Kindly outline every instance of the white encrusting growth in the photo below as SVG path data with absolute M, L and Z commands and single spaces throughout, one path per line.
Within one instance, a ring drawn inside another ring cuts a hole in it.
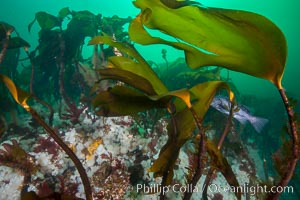
M 132 117 L 96 118 L 94 115 L 92 121 L 90 113 L 83 116 L 81 124 L 66 130 L 60 127 L 60 133 L 63 139 L 66 143 L 76 154 L 83 164 L 92 183 L 94 192 L 100 192 L 104 186 L 100 184 L 103 180 L 107 181 L 105 163 L 110 163 L 111 167 L 116 167 L 121 164 L 123 167 L 120 172 L 124 178 L 124 184 L 129 184 L 126 178 L 129 174 L 128 170 L 130 166 L 135 166 L 137 161 L 141 165 L 144 170 L 141 179 L 146 180 L 150 184 L 160 184 L 161 178 L 153 178 L 153 175 L 147 172 L 153 162 L 158 156 L 160 150 L 167 140 L 167 123 L 162 119 L 158 122 L 164 128 L 158 129 L 163 131 L 159 133 L 155 132 L 150 136 L 142 136 L 138 133 L 133 131 L 134 121 Z M 76 196 L 84 198 L 84 190 L 79 175 L 71 161 L 61 149 L 57 148 L 55 155 L 50 153 L 45 149 L 39 152 L 33 152 L 31 147 L 27 147 L 26 151 L 35 158 L 35 163 L 38 167 L 38 171 L 31 176 L 34 182 L 44 179 L 49 176 L 56 177 L 62 174 L 68 170 L 72 170 L 72 172 L 68 177 L 68 185 L 71 183 L 78 184 Z M 0 199 L 20 200 L 20 191 L 22 183 L 24 177 L 12 169 L 7 167 L 0 166 Z M 188 172 L 187 168 L 189 159 L 184 147 L 181 151 L 174 174 L 175 183 L 179 184 L 182 186 L 186 185 L 186 176 Z M 249 182 L 249 173 L 240 170 L 239 166 L 239 162 L 233 159 L 232 167 L 240 183 L 244 183 Z M 126 191 L 125 198 L 133 194 L 140 196 L 143 199 L 157 199 L 160 193 L 143 195 L 141 193 L 137 194 L 135 187 L 132 191 Z M 211 182 L 223 186 L 227 185 L 226 180 L 218 173 L 216 178 Z M 181 199 L 181 193 L 171 192 L 166 195 L 173 199 Z M 234 194 L 230 193 L 223 194 L 224 199 L 228 199 L 233 198 Z M 201 189 L 205 178 L 205 174 L 200 180 L 197 187 Z M 37 185 L 30 185 L 27 190 L 38 191 Z M 199 199 L 203 193 L 195 193 L 191 199 Z M 145 157 L 141 159 L 136 155 L 138 151 Z M 209 191 L 208 196 L 211 198 L 215 195 Z M 58 192 L 60 185 L 58 182 L 56 187 Z M 48 135 L 40 135 L 46 139 Z M 59 121 L 54 123 L 59 125 Z M 37 145 L 33 143 L 33 148 Z M 99 178 L 100 182 L 94 177 Z

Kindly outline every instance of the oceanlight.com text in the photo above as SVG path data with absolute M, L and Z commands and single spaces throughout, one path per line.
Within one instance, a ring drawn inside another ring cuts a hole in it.
M 207 188 L 209 193 L 239 193 L 244 194 L 255 195 L 259 193 L 293 193 L 295 189 L 291 186 L 287 186 L 283 187 L 277 186 L 269 187 L 265 185 L 251 185 L 251 186 L 246 183 L 237 187 L 233 186 L 221 186 L 217 184 L 210 184 Z M 152 184 L 148 185 L 142 184 L 137 184 L 136 191 L 139 192 L 146 194 L 162 193 L 163 195 L 169 192 L 180 193 L 202 193 L 205 187 L 194 187 L 191 185 L 184 185 L 176 184 L 168 186 L 163 186 L 159 184 Z
M 265 185 L 258 185 L 260 184 L 255 185 L 251 185 L 251 186 L 246 183 L 244 184 L 236 187 L 232 186 L 221 186 L 216 184 L 212 184 L 208 186 L 208 190 L 212 193 L 229 193 L 227 192 L 234 193 L 239 193 L 244 194 L 255 195 L 259 193 L 292 193 L 294 192 L 294 188 L 291 186 L 287 186 L 283 187 L 279 186 L 275 186 L 269 187 Z

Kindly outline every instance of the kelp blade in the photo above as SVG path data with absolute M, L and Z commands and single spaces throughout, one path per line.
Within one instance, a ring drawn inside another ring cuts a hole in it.
M 27 101 L 30 96 L 31 95 L 22 90 L 17 87 L 11 79 L 4 75 L 1 75 L 0 73 L 0 78 L 6 86 L 17 103 L 24 107 L 26 110 L 29 106 L 27 105 Z
M 237 179 L 230 165 L 225 157 L 221 154 L 220 150 L 218 150 L 216 146 L 211 140 L 207 140 L 206 143 L 207 151 L 209 155 L 211 160 L 212 166 L 213 167 L 217 169 L 217 171 L 221 172 L 224 177 L 229 185 L 233 188 L 239 188 L 239 184 Z M 242 199 L 241 198 L 241 191 L 237 190 L 234 190 L 236 196 L 238 200 Z
M 94 108 L 98 108 L 97 115 L 104 116 L 121 116 L 135 114 L 143 111 L 150 110 L 156 108 L 167 109 L 172 98 L 178 98 L 186 107 L 191 107 L 190 100 L 190 92 L 186 89 L 179 90 L 168 92 L 162 95 L 147 95 L 135 89 L 125 86 L 114 86 L 113 88 L 107 91 L 102 92 L 98 93 L 96 97 L 92 101 Z
M 254 13 L 243 11 L 191 6 L 184 6 L 177 9 L 171 9 L 163 4 L 160 0 L 137 0 L 133 2 L 135 6 L 141 9 L 140 19 L 143 25 L 151 29 L 156 29 L 170 36 L 180 39 L 182 43 L 187 45 L 181 49 L 186 50 L 186 60 L 190 67 L 195 68 L 205 66 L 221 66 L 233 70 L 269 80 L 278 88 L 282 88 L 281 81 L 285 66 L 287 50 L 286 40 L 283 34 L 278 27 L 265 17 Z M 131 29 L 128 35 L 134 35 L 137 30 Z M 174 47 L 178 49 L 178 45 L 174 43 Z M 193 55 L 199 55 L 198 59 Z M 194 50 L 190 51 L 192 47 Z
M 177 133 L 175 134 L 174 126 L 173 128 L 170 124 L 168 128 L 168 133 L 169 137 L 167 142 L 161 150 L 158 159 L 154 161 L 153 165 L 150 167 L 149 172 L 154 172 L 154 176 L 161 176 L 164 174 L 168 174 L 167 180 L 171 181 L 173 178 L 173 173 L 168 173 L 173 171 L 173 167 L 179 155 L 180 149 L 185 143 L 187 141 L 192 138 L 192 134 L 196 127 L 193 116 L 188 107 L 183 105 L 181 101 L 175 100 L 176 109 L 178 106 L 180 109 L 175 115 Z M 216 92 L 221 89 L 225 89 L 228 91 L 230 99 L 233 100 L 233 94 L 230 89 L 226 82 L 218 81 L 212 81 L 210 82 L 206 82 L 195 86 L 189 90 L 191 95 L 192 108 L 197 112 L 198 117 L 202 120 L 212 101 L 214 97 Z M 167 184 L 171 184 L 168 181 Z M 174 139 L 174 134 L 176 136 Z
M 98 108 L 97 115 L 104 116 L 120 116 L 129 115 L 148 110 L 159 107 L 163 107 L 158 104 L 158 102 L 150 100 L 147 96 L 136 90 L 123 86 L 114 86 L 110 91 L 101 92 L 93 99 L 92 103 L 94 108 Z
M 166 87 L 156 74 L 140 54 L 132 47 L 127 44 L 126 44 L 119 42 L 114 41 L 111 37 L 105 36 L 96 36 L 90 41 L 89 42 L 90 45 L 105 44 L 109 45 L 116 48 L 121 51 L 127 54 L 130 58 L 114 56 L 110 57 L 109 60 L 111 64 L 109 67 L 115 68 L 119 68 L 126 71 L 136 74 L 149 81 L 150 82 L 155 92 L 155 94 L 161 95 L 169 91 Z M 144 91 L 149 94 L 150 94 L 149 91 Z

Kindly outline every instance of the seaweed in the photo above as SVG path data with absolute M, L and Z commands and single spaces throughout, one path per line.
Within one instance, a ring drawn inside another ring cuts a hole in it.
M 236 100 L 235 89 L 230 89 L 233 83 L 220 77 L 220 70 L 224 68 L 268 80 L 278 89 L 288 115 L 289 125 L 287 129 L 289 140 L 285 141 L 283 150 L 276 153 L 273 157 L 281 178 L 276 185 L 283 187 L 287 185 L 293 176 L 299 156 L 298 125 L 292 102 L 288 99 L 281 82 L 285 68 L 287 49 L 285 37 L 279 28 L 265 17 L 251 12 L 205 7 L 195 1 L 157 0 L 136 0 L 132 3 L 142 12 L 135 18 L 104 17 L 100 14 L 96 15 L 88 11 L 72 11 L 67 7 L 60 10 L 57 16 L 44 12 L 37 12 L 34 19 L 28 26 L 29 32 L 36 21 L 40 27 L 38 47 L 33 52 L 28 51 L 29 44 L 23 38 L 10 36 L 15 27 L 3 22 L 0 23 L 0 64 L 3 63 L 9 49 L 17 49 L 24 47 L 31 64 L 31 74 L 28 93 L 18 87 L 14 75 L 10 78 L 1 71 L 0 78 L 16 102 L 38 122 L 70 157 L 78 170 L 84 186 L 86 199 L 92 199 L 92 189 L 87 174 L 80 161 L 70 148 L 64 143 L 52 127 L 53 110 L 50 105 L 41 99 L 45 98 L 48 100 L 54 97 L 66 111 L 60 115 L 62 120 L 68 119 L 74 124 L 80 123 L 80 115 L 92 104 L 95 113 L 99 116 L 109 117 L 130 115 L 137 116 L 143 112 L 154 118 L 150 129 L 154 129 L 158 116 L 163 115 L 168 122 L 168 139 L 148 171 L 154 174 L 154 177 L 162 177 L 161 186 L 169 186 L 174 180 L 174 172 L 180 151 L 188 141 L 193 141 L 195 151 L 190 158 L 190 168 L 186 180 L 194 188 L 207 169 L 203 198 L 207 200 L 207 186 L 218 171 L 222 174 L 230 186 L 238 187 L 239 183 L 226 157 L 221 150 L 225 139 L 232 126 L 232 117 Z M 185 59 L 172 64 L 168 62 L 166 49 L 161 51 L 168 73 L 181 83 L 172 88 L 167 85 L 164 77 L 152 69 L 150 63 L 145 60 L 135 48 L 133 42 L 144 45 L 163 44 L 184 51 Z M 214 96 L 221 90 L 226 90 L 231 104 L 230 114 L 217 143 L 208 137 L 204 119 Z M 102 184 L 103 188 L 108 188 L 116 182 L 124 187 L 113 195 L 123 194 L 129 181 L 138 183 L 125 172 L 122 163 L 111 156 L 101 155 L 109 161 L 104 162 L 93 181 Z M 20 163 L 26 166 L 28 178 L 35 168 L 28 161 L 30 157 L 13 139 L 12 145 L 4 144 L 5 151 L 1 150 L 0 155 L 1 159 L 0 164 L 17 168 Z M 88 44 L 94 47 L 91 67 L 99 73 L 100 79 L 92 89 L 84 81 L 84 77 L 81 73 L 84 60 L 81 54 L 84 42 L 86 37 L 92 37 Z M 32 98 L 49 107 L 50 115 L 48 124 L 28 102 Z M 51 198 L 72 199 L 55 192 L 48 197 L 40 197 L 33 192 L 24 191 L 21 195 L 23 200 Z M 150 35 L 149 29 L 154 29 L 174 38 L 176 42 Z M 104 190 L 94 195 L 100 198 L 115 198 Z M 161 135 L 157 135 L 148 145 L 151 151 L 155 151 L 155 144 Z M 139 158 L 131 169 L 132 173 L 141 170 Z M 269 193 L 267 199 L 277 199 L 281 193 Z M 99 89 L 97 85 L 109 80 L 109 87 Z M 189 67 L 192 71 L 183 71 L 175 76 L 176 71 L 182 71 L 179 66 Z M 42 90 L 37 86 L 45 80 L 50 81 Z M 146 136 L 152 136 L 145 124 L 145 119 L 141 119 L 146 132 Z M 6 121 L 1 120 L 0 137 L 4 131 Z M 191 199 L 192 193 L 187 191 L 183 195 L 183 199 Z M 78 106 L 83 96 L 88 96 L 85 101 L 86 105 Z M 123 30 L 123 25 L 130 22 L 128 32 Z M 65 28 L 61 26 L 64 19 L 70 20 Z M 213 69 L 202 71 L 202 67 L 217 66 Z M 160 199 L 165 199 L 164 191 L 160 193 Z M 235 192 L 237 199 L 241 199 L 241 193 Z M 287 163 L 279 169 L 277 163 Z M 222 198 L 216 193 L 212 199 Z M 123 176 L 118 177 L 116 170 Z M 110 184 L 105 185 L 106 179 Z
M 168 7 L 165 1 L 137 0 L 133 2 L 136 7 L 141 9 L 141 13 L 131 21 L 129 28 L 129 36 L 131 40 L 143 45 L 158 44 L 165 44 L 184 51 L 187 65 L 192 68 L 197 68 L 205 66 L 218 66 L 268 80 L 277 87 L 284 103 L 289 117 L 292 156 L 288 160 L 287 166 L 290 170 L 285 169 L 278 186 L 286 187 L 294 171 L 299 155 L 297 126 L 295 125 L 294 114 L 281 84 L 281 82 L 285 66 L 287 46 L 285 38 L 280 29 L 266 18 L 260 15 L 244 11 L 239 11 L 188 5 L 187 1 L 178 6 Z M 217 82 L 207 82 L 195 86 L 190 89 L 183 89 L 170 92 L 167 88 L 141 56 L 131 47 L 101 36 L 95 36 L 89 44 L 97 44 L 104 43 L 112 46 L 127 54 L 126 57 L 109 57 L 109 69 L 99 71 L 100 75 L 105 79 L 119 80 L 127 84 L 121 88 L 117 85 L 108 91 L 99 93 L 94 100 L 94 106 L 100 109 L 97 114 L 107 116 L 127 115 L 133 113 L 155 108 L 162 108 L 168 110 L 172 118 L 169 128 L 167 143 L 160 152 L 160 156 L 148 171 L 153 172 L 155 176 L 163 176 L 162 185 L 168 185 L 172 182 L 174 164 L 179 154 L 179 150 L 186 141 L 192 137 L 191 132 L 197 127 L 199 134 L 198 161 L 197 168 L 200 172 L 195 172 L 192 184 L 195 185 L 201 176 L 206 151 L 210 153 L 211 158 L 215 157 L 212 145 L 206 145 L 205 136 L 202 125 L 202 119 L 218 87 L 213 87 L 206 94 L 201 86 L 204 85 L 208 88 Z M 173 42 L 151 36 L 144 27 L 157 30 L 184 42 Z M 227 170 L 223 174 L 230 185 L 237 186 L 237 181 L 231 181 L 234 175 Z M 268 199 L 276 199 L 281 193 L 271 193 Z M 229 165 L 225 163 L 216 168 L 222 172 L 222 168 Z M 223 135 L 217 148 L 220 148 L 225 135 Z M 233 95 L 230 93 L 230 100 L 234 102 Z M 176 1 L 171 1 L 175 6 Z M 239 199 L 241 194 L 236 194 Z M 189 195 L 184 199 L 190 199 Z M 164 199 L 163 193 L 160 198 Z M 202 102 L 201 106 L 196 104 Z M 197 90 L 197 86 L 202 88 Z
M 0 78 L 4 83 L 7 87 L 17 103 L 25 109 L 49 134 L 62 149 L 64 150 L 74 163 L 81 177 L 83 182 L 86 195 L 86 199 L 88 200 L 92 199 L 92 193 L 89 181 L 85 170 L 77 156 L 74 153 L 61 139 L 57 134 L 40 116 L 36 111 L 27 104 L 27 101 L 30 96 L 30 95 L 15 86 L 15 84 L 7 77 L 3 75 L 0 75 Z
M 132 56 L 135 60 L 125 57 L 121 57 L 117 56 L 108 58 L 110 62 L 110 68 L 101 70 L 99 72 L 102 78 L 110 78 L 122 81 L 130 86 L 115 86 L 108 91 L 98 93 L 93 102 L 94 107 L 99 108 L 96 114 L 106 116 L 118 116 L 131 114 L 155 108 L 160 109 L 165 109 L 170 113 L 172 120 L 169 127 L 169 138 L 166 144 L 160 152 L 160 156 L 153 164 L 149 171 L 154 172 L 155 176 L 163 176 L 163 180 L 162 185 L 167 185 L 171 184 L 173 176 L 173 169 L 181 148 L 186 141 L 191 138 L 193 131 L 197 125 L 200 137 L 200 145 L 198 159 L 199 164 L 197 168 L 201 171 L 196 173 L 192 184 L 195 185 L 200 177 L 204 166 L 205 140 L 204 131 L 201 121 L 211 102 L 215 93 L 219 89 L 226 88 L 228 91 L 233 101 L 233 96 L 225 82 L 219 81 L 215 81 L 198 84 L 190 89 L 183 89 L 172 91 L 168 91 L 166 87 L 150 67 L 134 48 L 119 42 L 115 42 L 110 38 L 102 36 L 97 36 L 90 41 L 90 44 L 104 43 L 112 45 L 117 48 L 122 52 L 126 52 L 128 56 Z M 192 106 L 191 102 L 195 104 Z
M 65 106 L 65 113 L 61 110 L 60 115 L 62 119 L 68 119 L 74 124 L 78 123 L 78 120 L 85 107 L 78 109 L 78 103 L 81 96 L 88 96 L 90 86 L 86 83 L 94 80 L 86 80 L 81 65 L 84 61 L 82 53 L 84 42 L 87 37 L 92 37 L 99 34 L 108 34 L 122 40 L 126 40 L 127 34 L 123 30 L 122 26 L 130 21 L 130 18 L 121 18 L 117 16 L 103 18 L 101 14 L 94 14 L 86 10 L 80 11 L 75 11 L 71 10 L 67 7 L 60 10 L 57 16 L 44 12 L 37 12 L 33 21 L 28 26 L 29 32 L 36 21 L 40 27 L 39 36 L 39 44 L 35 50 L 31 52 L 29 57 L 32 64 L 32 74 L 30 83 L 31 93 L 37 94 L 40 99 L 46 98 L 49 99 L 53 94 L 63 110 Z M 105 61 L 99 58 L 98 49 L 98 45 L 94 46 L 94 55 L 100 63 Z M 101 47 L 102 53 L 111 54 L 114 49 Z M 39 87 L 38 86 L 42 84 L 51 91 L 54 93 L 47 93 Z M 66 22 L 66 26 L 62 26 L 62 22 Z M 104 60 L 107 55 L 102 55 Z M 50 80 L 46 85 L 45 80 Z
M 22 186 L 22 192 L 27 187 L 31 180 L 31 174 L 33 174 L 37 169 L 38 168 L 34 165 L 34 161 L 33 157 L 26 153 L 26 151 L 21 148 L 16 140 L 12 140 L 12 144 L 9 144 L 5 143 L 1 145 L 5 148 L 0 150 L 0 164 L 11 168 L 16 169 L 24 176 L 24 178 Z

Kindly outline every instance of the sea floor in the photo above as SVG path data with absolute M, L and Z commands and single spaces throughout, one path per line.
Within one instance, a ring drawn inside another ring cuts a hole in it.
M 148 170 L 153 162 L 159 155 L 159 151 L 167 141 L 167 121 L 161 118 L 155 125 L 153 130 L 143 130 L 132 117 L 119 117 L 109 118 L 97 117 L 90 113 L 85 112 L 81 118 L 80 123 L 74 125 L 60 121 L 57 112 L 55 115 L 54 128 L 61 136 L 64 141 L 76 154 L 83 164 L 90 179 L 95 199 L 158 199 L 161 178 L 155 178 Z M 18 120 L 23 122 L 16 126 L 12 126 L 5 134 L 5 140 L 1 144 L 1 149 L 5 150 L 3 143 L 11 144 L 13 139 L 31 156 L 31 165 L 36 167 L 32 175 L 27 191 L 33 191 L 41 196 L 45 196 L 55 192 L 85 198 L 83 187 L 80 177 L 72 162 L 65 153 L 46 133 L 43 129 L 32 122 L 29 116 L 21 115 Z M 0 200 L 19 200 L 24 177 L 24 173 L 17 168 L 4 166 L 0 166 Z M 181 150 L 174 175 L 174 185 L 169 187 L 166 196 L 170 199 L 181 199 L 184 191 L 188 189 L 186 178 L 188 171 L 189 156 L 185 147 Z M 232 192 L 218 192 L 216 188 L 229 186 L 222 174 L 218 172 L 213 180 L 211 188 L 208 194 L 208 199 L 234 199 L 236 195 Z M 240 184 L 248 184 L 251 176 L 245 167 L 247 160 L 236 160 L 231 157 L 230 164 Z M 247 145 L 247 151 L 255 161 L 257 167 L 256 171 L 262 171 L 262 161 L 259 157 L 257 150 Z M 200 180 L 191 199 L 201 199 L 205 174 Z M 255 200 L 255 195 L 250 198 Z M 213 134 L 214 130 L 209 130 Z

